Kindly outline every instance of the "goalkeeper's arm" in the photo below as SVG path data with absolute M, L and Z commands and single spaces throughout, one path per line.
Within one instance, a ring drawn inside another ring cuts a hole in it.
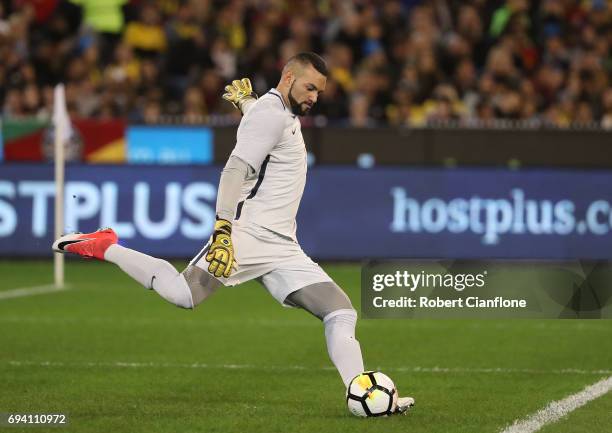
M 244 182 L 255 178 L 266 157 L 271 153 L 273 148 L 281 139 L 286 120 L 285 112 L 276 110 L 270 110 L 267 103 L 262 104 L 258 103 L 250 108 L 249 115 L 243 119 L 237 133 L 236 146 L 224 168 L 220 180 L 216 210 L 217 218 L 211 244 L 206 259 L 209 263 L 208 271 L 217 277 L 223 276 L 227 277 L 231 274 L 234 261 L 234 252 L 231 237 L 232 223 Z
M 226 164 L 221 174 L 216 205 L 216 214 L 218 219 L 223 219 L 229 221 L 233 220 L 237 204 L 240 197 L 242 185 L 246 181 L 252 179 L 256 174 L 255 169 L 236 155 L 231 155 Z
M 252 167 L 237 156 L 231 155 L 222 172 L 219 185 L 216 207 L 216 221 L 211 243 L 206 259 L 209 263 L 208 271 L 216 277 L 229 277 L 232 271 L 232 267 L 234 263 L 234 251 L 231 239 L 232 222 L 238 201 L 240 197 L 243 182 L 253 177 L 256 173 Z

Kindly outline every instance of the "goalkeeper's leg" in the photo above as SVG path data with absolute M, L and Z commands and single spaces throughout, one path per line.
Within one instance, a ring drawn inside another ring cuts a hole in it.
M 145 287 L 154 290 L 164 299 L 182 308 L 193 308 L 213 293 L 222 284 L 205 271 L 194 266 L 188 266 L 181 274 L 168 262 L 115 244 L 108 248 L 104 256 L 105 260 L 116 264 L 125 272 Z
M 193 274 L 186 269 L 184 273 L 179 273 L 173 265 L 165 261 L 116 244 L 109 247 L 104 255 L 104 259 L 119 266 L 122 270 L 145 287 L 154 290 L 164 299 L 182 308 L 194 308 L 197 303 L 193 296 L 198 294 L 196 289 L 193 294 L 186 277 L 190 279 L 194 287 Z
M 189 266 L 180 274 L 169 262 L 117 245 L 117 235 L 110 229 L 103 229 L 96 232 L 87 234 L 71 234 L 63 236 L 54 242 L 53 248 L 56 252 L 76 254 L 88 258 L 96 258 L 108 261 L 117 265 L 126 273 L 145 287 L 156 291 L 162 298 L 182 308 L 193 308 L 213 293 L 221 285 L 218 281 L 201 269 Z
M 345 385 L 349 385 L 351 379 L 364 371 L 364 365 L 360 345 L 355 336 L 355 331 L 357 315 L 347 295 L 334 283 L 330 281 L 309 285 L 290 294 L 285 303 L 303 308 L 323 321 L 328 352 L 331 359 L 338 371 Z
M 334 283 L 330 281 L 309 285 L 292 293 L 286 298 L 285 303 L 305 309 L 323 321 L 325 329 L 325 333 L 329 355 L 341 376 L 344 383 L 347 388 L 353 378 L 365 370 L 360 346 L 355 337 L 355 329 L 357 314 L 353 308 L 347 295 Z M 413 397 L 399 397 L 394 412 L 398 414 L 405 413 L 416 403 Z

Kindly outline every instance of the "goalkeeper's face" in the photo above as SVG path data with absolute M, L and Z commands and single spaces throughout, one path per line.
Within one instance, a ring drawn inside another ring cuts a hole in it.
M 291 105 L 291 109 L 293 113 L 300 116 L 305 115 L 309 112 L 317 101 L 320 94 L 324 91 L 326 83 L 326 77 L 317 71 L 312 65 L 308 65 L 308 67 L 304 68 L 300 74 L 296 75 L 290 87 L 288 94 L 288 98 Z

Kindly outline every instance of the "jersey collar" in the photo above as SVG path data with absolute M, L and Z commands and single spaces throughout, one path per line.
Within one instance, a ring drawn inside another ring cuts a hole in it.
M 279 98 L 279 99 L 282 104 L 284 110 L 288 109 L 287 108 L 285 104 L 281 94 L 280 93 L 276 88 L 272 88 L 268 93 L 269 93 Z

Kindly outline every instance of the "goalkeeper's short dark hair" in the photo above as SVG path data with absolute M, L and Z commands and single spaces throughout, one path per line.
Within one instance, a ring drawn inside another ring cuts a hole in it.
M 317 54 L 313 52 L 303 52 L 295 55 L 288 60 L 287 64 L 294 62 L 297 62 L 304 66 L 311 64 L 316 70 L 324 76 L 328 77 L 329 72 L 325 61 L 322 57 Z

